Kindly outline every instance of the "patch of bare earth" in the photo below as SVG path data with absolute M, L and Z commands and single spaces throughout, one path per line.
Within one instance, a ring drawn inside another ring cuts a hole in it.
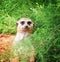
M 0 57 L 5 57 L 4 56 L 5 51 L 6 53 L 10 52 L 9 47 L 11 46 L 14 39 L 15 35 L 7 34 L 2 35 L 4 34 L 0 34 Z M 0 62 L 7 62 L 5 61 L 4 61 L 0 60 Z M 3 59 L 4 58 L 2 58 L 2 59 Z

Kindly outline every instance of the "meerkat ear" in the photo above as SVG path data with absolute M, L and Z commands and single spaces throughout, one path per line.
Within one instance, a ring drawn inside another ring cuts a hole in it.
M 35 26 L 33 22 L 33 28 Z
M 18 22 L 16 22 L 16 26 L 18 26 Z

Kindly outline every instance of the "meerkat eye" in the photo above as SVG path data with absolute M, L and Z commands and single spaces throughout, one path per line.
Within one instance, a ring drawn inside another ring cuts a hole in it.
M 29 25 L 33 22 L 30 21 L 28 21 L 27 24 Z
M 19 22 L 23 25 L 25 22 L 23 21 Z

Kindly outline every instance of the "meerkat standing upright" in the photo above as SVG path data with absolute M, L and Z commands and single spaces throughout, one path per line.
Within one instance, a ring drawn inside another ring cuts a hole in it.
M 15 39 L 13 43 L 13 45 L 16 45 L 19 41 L 20 43 L 22 39 L 23 40 L 26 38 L 32 33 L 34 24 L 31 19 L 27 18 L 22 18 L 16 23 L 17 25 L 17 33 Z M 34 62 L 34 57 L 31 57 L 30 60 L 30 62 Z M 13 61 L 12 60 L 12 62 L 13 62 Z

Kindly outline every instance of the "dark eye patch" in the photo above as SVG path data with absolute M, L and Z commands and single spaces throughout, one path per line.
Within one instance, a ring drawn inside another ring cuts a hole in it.
M 30 21 L 28 21 L 27 24 L 29 25 L 33 22 Z
M 25 22 L 23 21 L 20 22 L 23 26 Z

